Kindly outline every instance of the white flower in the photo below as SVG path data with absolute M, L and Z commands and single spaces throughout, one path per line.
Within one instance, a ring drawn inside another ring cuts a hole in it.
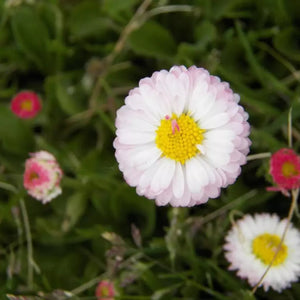
M 116 120 L 117 134 L 114 145 L 120 170 L 124 173 L 124 177 L 129 185 L 136 187 L 137 193 L 155 200 L 158 205 L 165 205 L 169 203 L 173 206 L 191 206 L 207 202 L 208 198 L 215 198 L 219 196 L 221 187 L 225 187 L 235 181 L 241 170 L 240 166 L 246 162 L 246 156 L 249 151 L 250 142 L 248 138 L 250 127 L 247 121 L 248 115 L 238 103 L 239 96 L 233 93 L 227 82 L 221 82 L 218 77 L 212 76 L 204 69 L 193 67 L 188 68 L 175 66 L 169 72 L 165 70 L 154 73 L 151 78 L 144 78 L 139 83 L 139 87 L 131 90 L 125 101 L 125 105 L 118 110 Z
M 237 275 L 242 278 L 247 279 L 251 286 L 255 286 L 259 281 L 268 266 L 272 260 L 278 246 L 286 224 L 286 220 L 280 221 L 278 215 L 262 214 L 257 214 L 253 216 L 249 215 L 245 216 L 235 224 L 226 237 L 226 243 L 223 248 L 226 252 L 225 257 L 231 264 L 229 270 L 238 270 Z M 270 287 L 279 292 L 283 289 L 291 286 L 291 283 L 297 281 L 300 274 L 300 232 L 291 225 L 290 225 L 284 241 L 272 266 L 264 279 L 262 285 L 266 292 Z

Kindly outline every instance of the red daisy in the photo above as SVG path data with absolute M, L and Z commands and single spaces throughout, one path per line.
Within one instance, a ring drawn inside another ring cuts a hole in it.
M 300 187 L 300 157 L 295 153 L 293 149 L 286 148 L 282 148 L 272 155 L 270 162 L 270 173 L 272 177 L 274 182 L 276 183 L 277 187 L 271 187 L 267 190 L 276 191 L 281 191 L 288 196 L 288 190 L 295 189 Z
M 41 110 L 41 102 L 37 94 L 33 92 L 29 91 L 24 91 L 19 93 L 12 99 L 11 104 L 11 109 L 14 114 L 23 119 L 32 118 Z
M 96 289 L 96 293 L 97 300 L 114 300 L 115 292 L 114 286 L 113 283 L 107 280 L 100 281 Z

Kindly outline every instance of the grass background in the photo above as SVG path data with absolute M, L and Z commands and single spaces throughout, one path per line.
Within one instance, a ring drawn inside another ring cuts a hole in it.
M 243 167 L 243 172 L 235 184 L 224 190 L 219 198 L 193 208 L 156 207 L 153 202 L 136 195 L 135 190 L 125 184 L 114 157 L 113 141 L 115 110 L 124 103 L 124 98 L 140 79 L 158 70 L 181 64 L 201 66 L 230 83 L 233 90 L 241 95 L 241 103 L 250 115 L 252 148 L 251 153 L 272 152 L 287 145 L 287 119 L 289 108 L 293 106 L 293 128 L 294 150 L 299 149 L 300 37 L 300 1 L 278 0 L 152 0 L 48 0 L 16 1 L 0 0 L 0 258 L 0 296 L 6 300 L 5 294 L 27 295 L 28 299 L 67 299 L 63 291 L 71 291 L 74 299 L 94 299 L 95 284 L 101 279 L 114 280 L 119 292 L 119 299 L 222 299 L 300 299 L 300 286 L 297 282 L 281 294 L 259 290 L 252 296 L 246 283 L 228 271 L 222 248 L 224 237 L 230 226 L 230 218 L 241 213 L 274 212 L 285 218 L 291 201 L 277 193 L 266 192 L 265 187 L 271 185 L 268 173 L 268 160 L 254 160 Z M 23 164 L 29 153 L 44 149 L 54 154 L 64 171 L 63 194 L 45 206 L 28 196 L 22 186 Z M 42 97 L 43 111 L 33 120 L 18 120 L 9 109 L 10 100 L 19 90 L 34 90 Z M 28 212 L 33 244 L 35 267 L 33 286 L 28 286 L 27 244 L 20 200 L 24 199 Z M 299 227 L 299 221 L 294 219 L 295 226 Z

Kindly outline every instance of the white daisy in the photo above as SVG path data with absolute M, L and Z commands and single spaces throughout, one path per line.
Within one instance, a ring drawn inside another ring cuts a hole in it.
M 138 87 L 130 91 L 125 100 L 125 105 L 118 110 L 116 121 L 116 137 L 114 144 L 119 167 L 129 185 L 136 187 L 137 193 L 155 200 L 158 205 L 165 205 L 169 203 L 173 206 L 191 206 L 207 202 L 208 198 L 215 198 L 219 196 L 221 187 L 225 187 L 235 181 L 241 170 L 240 166 L 246 162 L 246 156 L 249 151 L 250 140 L 248 138 L 250 127 L 247 121 L 248 117 L 243 108 L 238 104 L 239 96 L 233 93 L 227 82 L 221 82 L 218 77 L 212 76 L 204 69 L 193 66 L 187 69 L 183 66 L 175 66 L 169 71 L 163 70 L 141 80 Z
M 286 225 L 286 220 L 280 220 L 277 215 L 263 214 L 257 214 L 253 216 L 249 215 L 245 216 L 235 224 L 226 237 L 226 243 L 223 248 L 226 252 L 225 257 L 231 264 L 229 270 L 238 270 L 237 275 L 242 278 L 247 279 L 251 286 L 255 286 L 259 281 L 268 266 L 272 260 L 279 244 Z M 300 232 L 291 225 L 290 225 L 284 241 L 272 266 L 264 279 L 262 285 L 266 292 L 270 287 L 279 292 L 283 289 L 291 286 L 291 283 L 297 281 L 300 274 Z

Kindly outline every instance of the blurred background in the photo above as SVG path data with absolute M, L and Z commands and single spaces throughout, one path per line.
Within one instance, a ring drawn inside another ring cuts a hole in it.
M 268 172 L 269 164 L 268 159 L 251 161 L 245 166 L 237 182 L 222 192 L 221 197 L 192 208 L 156 207 L 153 201 L 137 196 L 135 190 L 126 184 L 115 160 L 112 144 L 115 136 L 114 122 L 116 111 L 123 103 L 127 94 L 143 77 L 150 76 L 155 71 L 178 65 L 205 67 L 211 73 L 230 83 L 232 89 L 241 96 L 241 103 L 250 116 L 252 148 L 250 153 L 272 152 L 287 145 L 288 110 L 293 106 L 293 139 L 295 151 L 299 148 L 300 86 L 300 1 L 278 0 L 152 0 L 0 0 L 0 265 L 0 296 L 7 300 L 6 294 L 22 295 L 27 297 L 15 299 L 95 299 L 95 287 L 103 278 L 113 281 L 119 295 L 116 299 L 191 299 L 300 299 L 300 286 L 298 282 L 281 294 L 259 290 L 253 297 L 250 293 L 248 284 L 229 271 L 222 248 L 225 236 L 231 225 L 230 220 L 246 213 L 263 212 L 274 212 L 283 217 L 287 216 L 290 200 L 277 193 L 266 192 L 265 187 L 272 185 Z M 44 205 L 27 195 L 23 187 L 24 163 L 30 152 L 47 150 L 56 157 L 64 173 L 62 184 L 63 193 L 49 204 Z M 10 101 L 15 94 L 23 90 L 35 91 L 42 100 L 42 110 L 34 119 L 26 120 L 19 119 L 10 111 Z M 28 260 L 28 224 L 31 232 L 34 261 Z M 28 214 L 28 223 L 24 217 L 20 200 L 24 200 Z M 28 267 L 34 270 L 33 282 L 28 282 Z M 299 227 L 297 218 L 293 223 Z

